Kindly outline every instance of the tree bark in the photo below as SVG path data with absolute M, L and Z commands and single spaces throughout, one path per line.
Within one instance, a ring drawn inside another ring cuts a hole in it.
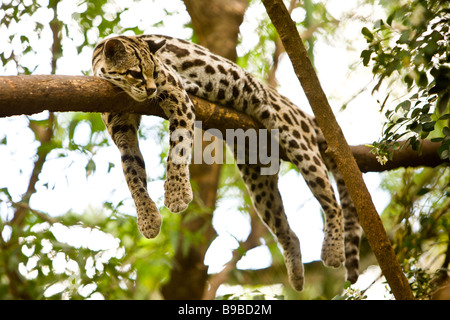
M 334 159 L 342 175 L 357 210 L 360 222 L 372 249 L 396 299 L 401 300 L 409 300 L 414 299 L 412 292 L 407 280 L 402 271 L 383 225 L 373 203 L 356 162 L 330 107 L 326 96 L 321 87 L 319 80 L 310 60 L 296 27 L 285 6 L 281 0 L 262 0 L 267 12 L 278 32 L 296 73 L 316 117 L 317 122 L 322 130 L 328 144 L 328 152 Z
M 217 235 L 212 225 L 212 219 L 217 197 L 217 192 L 221 170 L 221 164 L 215 163 L 210 165 L 203 163 L 197 164 L 191 163 L 190 168 L 191 182 L 197 189 L 193 202 L 183 214 L 181 229 L 190 232 L 202 232 L 203 240 L 200 244 L 190 244 L 186 254 L 183 254 L 183 242 L 188 240 L 181 234 L 169 282 L 162 287 L 162 293 L 166 299 L 202 299 L 208 281 L 207 268 L 204 263 L 204 257 L 209 246 Z M 198 39 L 198 43 L 208 48 L 213 52 L 235 62 L 239 28 L 248 4 L 247 0 L 230 0 L 226 1 L 220 0 L 183 0 L 190 15 L 194 31 Z M 202 150 L 211 143 L 203 140 L 201 148 L 194 143 L 194 153 L 198 150 Z
M 238 40 L 239 28 L 243 20 L 244 14 L 248 6 L 248 0 L 184 0 L 187 10 L 191 16 L 193 28 L 195 33 L 198 38 L 200 44 L 208 48 L 213 52 L 235 62 L 237 57 L 236 48 Z
M 0 77 L 0 117 L 37 114 L 44 111 L 59 112 L 124 112 L 158 116 L 163 118 L 167 118 L 155 101 L 149 101 L 141 103 L 135 101 L 120 89 L 106 81 L 97 77 L 79 76 L 34 75 L 32 76 L 12 76 Z M 362 172 L 379 172 L 404 167 L 417 167 L 426 166 L 433 167 L 449 161 L 439 158 L 437 151 L 440 144 L 424 140 L 422 155 L 410 149 L 405 149 L 395 152 L 393 160 L 382 166 L 376 159 L 375 155 L 369 153 L 370 148 L 363 145 L 349 147 L 359 167 Z M 226 129 L 263 129 L 262 125 L 251 117 L 238 111 L 214 104 L 200 98 L 190 95 L 196 109 L 196 119 L 202 122 L 203 129 L 218 128 L 225 138 Z M 288 161 L 286 157 L 280 152 L 281 159 Z

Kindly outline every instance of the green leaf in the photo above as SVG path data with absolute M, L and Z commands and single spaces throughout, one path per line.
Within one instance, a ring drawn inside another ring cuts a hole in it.
M 438 110 L 441 114 L 446 112 L 448 109 L 449 102 L 450 98 L 450 92 L 446 92 L 445 94 L 440 97 L 437 103 L 437 108 Z
M 363 58 L 363 65 L 366 66 L 367 66 L 370 60 L 370 59 L 372 52 L 373 51 L 367 50 L 363 50 L 361 54 L 361 58 Z
M 417 196 L 421 196 L 426 194 L 432 190 L 429 188 L 424 187 L 422 188 L 417 192 Z
M 432 104 L 427 103 L 429 104 L 425 104 L 422 109 L 422 113 L 425 114 L 427 114 L 429 112 L 431 105 Z
M 380 19 L 376 21 L 374 25 L 374 28 L 379 29 L 379 28 L 383 28 L 384 24 L 384 21 L 381 19 Z
M 416 82 L 419 87 L 423 87 L 423 88 L 427 86 L 428 84 L 428 80 L 427 76 L 425 72 L 421 72 L 419 75 L 419 76 L 416 81 Z
M 401 35 L 398 41 L 397 42 L 397 43 L 402 44 L 408 43 L 409 42 L 410 34 L 411 36 L 411 32 L 408 28 L 407 30 L 404 30 Z
M 434 130 L 436 121 L 429 121 L 431 122 L 427 122 L 422 125 L 422 131 L 426 132 L 430 132 Z
M 408 89 L 411 88 L 412 85 L 414 81 L 414 79 L 411 75 L 407 74 L 404 78 L 404 81 L 407 85 Z
M 422 130 L 422 125 L 421 125 L 416 121 L 414 121 L 414 122 L 410 124 L 407 128 L 412 131 L 416 133 L 420 133 Z
M 387 24 L 391 26 L 396 13 L 396 11 L 393 11 L 388 17 L 386 21 Z
M 449 147 L 447 145 L 443 145 L 438 148 L 438 153 L 441 159 L 445 159 L 449 158 L 450 153 L 449 152 Z
M 444 40 L 444 36 L 439 32 L 435 30 L 430 34 L 430 36 L 432 41 L 435 42 L 442 40 Z
M 444 127 L 442 130 L 442 132 L 446 137 L 450 136 L 450 128 L 448 127 Z
M 374 38 L 374 37 L 372 33 L 367 27 L 363 27 L 361 31 L 362 34 L 364 35 L 368 42 L 372 42 Z
M 396 106 L 395 111 L 397 111 L 401 108 L 406 112 L 410 110 L 411 106 L 411 102 L 410 100 L 406 100 L 402 102 Z

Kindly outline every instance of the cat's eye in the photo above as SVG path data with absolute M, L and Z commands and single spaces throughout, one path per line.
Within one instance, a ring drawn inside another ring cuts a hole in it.
M 127 72 L 127 76 L 128 75 L 134 78 L 139 79 L 143 79 L 143 76 L 141 72 L 132 70 L 128 70 Z

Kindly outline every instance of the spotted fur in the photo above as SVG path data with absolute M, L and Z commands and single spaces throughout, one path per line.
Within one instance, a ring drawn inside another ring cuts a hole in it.
M 174 165 L 169 153 L 165 191 L 165 205 L 173 212 L 183 211 L 192 199 L 187 162 L 191 151 L 193 131 L 194 107 L 186 92 L 246 113 L 261 122 L 266 128 L 279 130 L 279 143 L 290 161 L 298 168 L 325 213 L 324 239 L 321 257 L 326 266 L 338 267 L 345 261 L 348 279 L 353 283 L 358 279 L 359 244 L 361 233 L 356 211 L 338 170 L 332 159 L 325 154 L 326 143 L 314 118 L 306 114 L 272 88 L 264 84 L 232 62 L 212 53 L 204 47 L 179 39 L 158 35 L 143 35 L 111 38 L 99 43 L 94 52 L 93 59 L 94 74 L 110 81 L 120 87 L 136 100 L 157 99 L 170 120 L 170 133 L 180 128 L 189 128 L 189 135 L 171 144 L 171 148 L 176 148 L 181 143 L 185 152 L 182 164 Z M 239 170 L 252 198 L 255 207 L 261 218 L 275 236 L 283 251 L 290 282 L 298 290 L 302 290 L 304 279 L 299 240 L 289 226 L 277 185 L 278 175 L 262 175 L 260 165 L 239 165 Z M 141 233 L 148 238 L 158 235 L 161 220 L 158 211 L 147 193 L 144 162 L 139 151 L 137 133 L 140 117 L 136 115 L 106 113 L 103 118 L 109 133 L 121 152 L 125 177 L 136 205 L 138 214 L 138 223 Z M 342 209 L 337 203 L 327 170 L 332 171 L 337 183 Z

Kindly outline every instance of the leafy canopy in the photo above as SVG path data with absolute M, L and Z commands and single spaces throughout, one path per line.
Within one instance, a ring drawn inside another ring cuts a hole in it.
M 387 108 L 389 94 L 381 105 L 381 110 L 388 109 L 384 112 L 387 119 L 381 141 L 374 143 L 374 150 L 382 159 L 392 158 L 393 151 L 411 145 L 414 150 L 420 151 L 421 145 L 421 140 L 428 138 L 441 143 L 439 150 L 441 158 L 446 159 L 450 157 L 450 129 L 447 123 L 450 116 L 449 111 L 450 89 L 450 49 L 449 45 L 450 33 L 450 5 L 448 1 L 436 0 L 431 1 L 415 0 L 402 5 L 394 4 L 386 20 L 378 20 L 372 30 L 363 27 L 362 33 L 367 41 L 368 48 L 362 51 L 361 56 L 364 66 L 372 66 L 372 72 L 379 78 L 374 91 L 379 89 L 382 84 L 386 82 L 390 85 L 398 79 L 406 87 L 407 97 Z M 400 144 L 400 138 L 406 139 L 406 143 Z

